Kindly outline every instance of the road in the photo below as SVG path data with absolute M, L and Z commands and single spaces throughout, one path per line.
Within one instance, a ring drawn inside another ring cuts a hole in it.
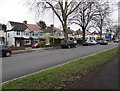
M 4 57 L 2 60 L 2 82 L 4 82 L 18 77 L 33 73 L 34 72 L 35 72 L 52 67 L 57 65 L 62 64 L 69 61 L 80 58 L 84 56 L 85 56 L 95 53 L 100 52 L 104 50 L 109 49 L 114 47 L 118 47 L 118 44 L 113 43 L 112 45 L 112 43 L 108 45 L 102 45 L 86 46 L 80 46 L 76 48 L 66 49 L 62 49 L 46 50 L 37 50 L 32 52 L 26 53 L 17 54 L 13 55 L 10 57 Z

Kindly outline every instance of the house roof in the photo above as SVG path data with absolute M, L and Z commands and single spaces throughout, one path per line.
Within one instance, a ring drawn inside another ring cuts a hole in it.
M 76 32 L 76 34 L 82 34 L 83 33 L 79 28 Z
M 55 33 L 56 32 L 63 32 L 61 30 L 53 26 L 50 26 L 43 30 L 45 33 L 53 33 L 53 29 Z
M 24 23 L 22 23 L 10 21 L 8 22 L 14 27 L 10 30 L 14 30 L 23 31 L 28 28 L 27 27 Z
M 68 34 L 73 34 L 74 30 L 72 30 L 69 26 L 68 28 Z
M 33 24 L 27 24 L 27 26 L 32 32 L 38 30 L 40 32 L 44 32 L 40 29 L 42 28 L 37 25 Z
M 99 34 L 95 31 L 93 32 L 91 33 L 93 34 Z
M 81 34 L 82 36 L 83 32 L 83 30 L 82 32 L 79 28 L 76 32 L 76 34 Z M 93 34 L 91 32 L 87 31 L 85 31 L 85 34 L 88 35 Z
M 91 35 L 91 32 L 87 31 L 84 32 L 88 35 Z
M 74 31 L 70 29 L 68 30 L 68 34 L 73 34 Z

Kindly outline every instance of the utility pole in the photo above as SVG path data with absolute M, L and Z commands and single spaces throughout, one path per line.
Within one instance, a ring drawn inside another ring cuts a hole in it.
M 5 41 L 7 42 L 5 44 L 7 45 L 8 44 L 7 41 L 7 28 L 5 24 L 2 25 L 2 29 L 6 34 L 5 38 L 6 36 L 5 40 L 6 39 Z
M 53 27 L 53 35 L 54 33 L 53 40 L 53 45 L 54 43 L 55 38 L 54 40 L 55 37 L 54 28 L 54 26 Z M 53 25 L 54 25 L 54 10 L 53 12 Z

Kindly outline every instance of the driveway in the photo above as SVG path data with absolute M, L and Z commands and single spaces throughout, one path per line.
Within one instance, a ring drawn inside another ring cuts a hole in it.
M 117 45 L 119 44 L 112 44 L 112 43 L 108 45 L 102 45 L 86 46 L 82 46 L 75 48 L 67 49 L 63 49 L 47 50 L 37 50 L 32 52 L 26 53 L 17 54 L 13 55 L 10 57 L 4 57 L 2 60 L 2 78 L 3 82 L 6 81 L 22 76 L 45 69 L 61 64 L 62 64 L 69 61 L 80 58 L 84 56 L 86 56 L 94 53 L 101 52 L 101 51 L 115 47 L 119 46 Z

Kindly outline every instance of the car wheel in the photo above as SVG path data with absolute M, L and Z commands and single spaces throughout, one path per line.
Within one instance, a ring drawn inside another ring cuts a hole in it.
M 70 44 L 69 46 L 68 44 L 68 48 L 71 48 Z
M 5 55 L 7 57 L 11 56 L 11 53 L 10 52 L 6 52 Z
M 74 48 L 76 48 L 76 45 L 74 45 Z

